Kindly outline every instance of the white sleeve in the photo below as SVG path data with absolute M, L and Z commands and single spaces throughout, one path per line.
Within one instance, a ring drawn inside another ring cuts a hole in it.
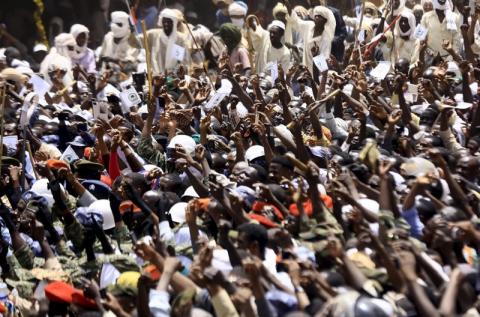
M 170 316 L 171 307 L 169 303 L 170 296 L 168 292 L 159 290 L 151 289 L 149 295 L 149 304 L 150 313 L 155 317 L 166 317 Z

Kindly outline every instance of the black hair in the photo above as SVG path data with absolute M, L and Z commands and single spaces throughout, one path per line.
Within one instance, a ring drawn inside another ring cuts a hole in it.
M 268 241 L 268 234 L 266 229 L 262 226 L 258 224 L 250 223 L 245 223 L 237 227 L 239 233 L 243 233 L 246 235 L 248 242 L 254 242 L 254 241 L 258 243 L 262 260 L 264 260 L 265 256 L 265 251 Z
M 150 189 L 150 188 L 144 175 L 139 173 L 133 172 L 131 172 L 124 176 L 132 180 L 132 185 L 135 187 L 140 187 L 141 189 L 141 195 L 142 195 L 147 191 Z

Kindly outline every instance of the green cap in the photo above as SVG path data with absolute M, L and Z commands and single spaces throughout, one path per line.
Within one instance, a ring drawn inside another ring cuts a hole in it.
M 74 163 L 74 166 L 77 171 L 82 171 L 101 172 L 105 169 L 103 165 L 98 163 L 93 162 L 85 159 L 80 159 Z
M 20 161 L 14 158 L 6 156 L 2 156 L 1 158 L 2 170 L 8 170 L 8 167 L 11 166 L 20 166 Z

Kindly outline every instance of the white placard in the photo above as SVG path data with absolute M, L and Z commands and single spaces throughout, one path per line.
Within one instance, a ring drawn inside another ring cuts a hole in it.
M 219 105 L 222 100 L 227 96 L 227 94 L 222 92 L 217 92 L 207 103 L 204 108 L 208 111 Z
M 122 109 L 123 113 L 128 113 L 130 112 L 130 108 L 137 105 L 141 103 L 141 99 L 134 87 L 131 86 L 131 87 L 125 90 L 120 93 L 120 97 L 122 104 Z
M 174 44 L 173 46 L 171 58 L 172 58 L 178 61 L 183 61 L 185 54 L 185 48 L 181 46 Z
M 73 162 L 75 160 L 79 159 L 78 155 L 76 153 L 71 146 L 72 145 L 69 145 L 61 156 L 59 160 L 63 160 L 69 163 Z
M 414 37 L 419 40 L 421 41 L 425 40 L 428 33 L 428 29 L 423 26 L 424 25 L 418 24 L 414 32 Z
M 324 55 L 321 54 L 313 58 L 313 62 L 314 62 L 319 72 L 323 72 L 327 70 L 328 70 L 328 64 L 326 59 Z
M 28 112 L 30 105 L 28 102 L 24 102 L 22 107 L 21 110 L 19 124 L 19 128 L 25 128 L 28 124 Z
M 217 92 L 226 93 L 228 96 L 231 93 L 233 86 L 231 82 L 227 79 L 221 79 L 221 85 Z
M 358 36 L 357 38 L 360 43 L 363 43 L 365 40 L 365 35 L 366 31 L 362 29 L 358 32 Z
M 93 102 L 93 114 L 95 119 L 99 119 L 99 118 L 103 120 L 108 121 L 108 114 L 109 112 L 108 107 L 109 107 L 108 103 L 101 101 L 97 101 L 99 102 Z
M 3 144 L 8 148 L 13 149 L 17 149 L 18 140 L 18 136 L 16 135 L 11 135 L 9 136 L 3 136 Z
M 32 74 L 30 78 L 29 83 L 32 84 L 35 93 L 39 96 L 41 102 L 44 98 L 45 93 L 49 92 L 51 88 L 51 85 L 39 76 L 35 74 Z
M 370 72 L 370 76 L 374 77 L 378 79 L 383 80 L 386 76 L 390 70 L 391 66 L 391 62 L 387 61 L 380 61 L 376 67 Z
M 271 73 L 272 83 L 275 84 L 275 82 L 279 76 L 278 69 L 278 65 L 277 61 L 274 61 L 271 67 L 270 71 Z
M 473 95 L 477 95 L 478 87 L 478 83 L 476 82 L 472 82 L 474 83 L 470 84 L 470 88 L 472 92 Z

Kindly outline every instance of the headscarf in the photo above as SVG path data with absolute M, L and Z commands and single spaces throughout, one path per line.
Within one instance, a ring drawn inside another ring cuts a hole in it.
M 245 17 L 249 8 L 245 5 L 241 5 L 244 3 L 237 2 L 233 2 L 228 8 L 228 13 L 230 17 L 232 24 L 233 24 L 240 28 L 243 28 L 245 21 Z M 232 16 L 241 16 L 244 18 L 235 18 Z
M 126 12 L 120 11 L 115 11 L 111 13 L 111 21 L 110 28 L 113 34 L 114 38 L 123 38 L 129 35 L 130 33 L 129 20 L 129 16 Z
M 165 18 L 171 19 L 173 23 L 172 30 L 171 34 L 168 37 L 165 33 L 163 28 L 160 35 L 160 40 L 162 44 L 166 46 L 165 67 L 165 69 L 170 69 L 174 68 L 177 63 L 177 60 L 171 58 L 173 49 L 177 39 L 177 33 L 178 17 L 176 11 L 168 8 L 164 8 L 166 9 L 162 10 L 159 16 L 158 25 L 162 27 L 162 20 Z
M 313 9 L 312 16 L 313 14 L 312 19 L 313 18 L 318 15 L 319 15 L 326 19 L 327 20 L 325 24 L 324 30 L 322 35 L 326 36 L 326 38 L 333 40 L 336 25 L 335 18 L 331 10 L 324 6 L 317 6 Z
M 432 3 L 435 10 L 446 10 L 447 8 L 448 0 L 444 2 L 446 3 L 444 5 L 440 4 L 438 0 L 432 0 Z
M 365 6 L 364 10 L 365 12 L 368 8 L 369 9 L 375 12 L 375 14 L 369 17 L 373 18 L 377 18 L 379 13 L 378 8 L 374 3 L 370 2 L 365 2 Z
M 227 47 L 229 51 L 231 51 L 241 42 L 242 36 L 241 30 L 236 26 L 231 23 L 225 23 L 220 27 L 219 34 L 222 40 L 223 40 Z
M 405 4 L 406 0 L 400 0 L 398 8 L 394 9 L 393 14 L 395 16 L 397 16 L 402 13 L 402 12 L 405 8 Z
M 71 26 L 70 32 L 76 40 L 78 36 L 82 33 L 86 33 L 86 40 L 84 45 L 79 47 L 76 43 L 75 45 L 75 49 L 73 53 L 73 58 L 78 59 L 82 59 L 80 58 L 84 57 L 88 50 L 87 44 L 88 42 L 89 33 L 89 29 L 85 26 L 81 24 L 75 24 Z
M 75 47 L 76 43 L 75 39 L 72 34 L 68 33 L 60 33 L 60 34 L 56 36 L 54 41 L 55 47 L 56 52 L 61 55 L 65 57 L 71 58 L 73 55 L 74 51 L 70 51 L 68 50 L 68 46 L 70 46 Z
M 404 17 L 408 19 L 408 22 L 410 27 L 408 31 L 407 32 L 403 32 L 400 27 L 400 23 L 396 23 L 395 28 L 395 32 L 397 35 L 404 36 L 408 36 L 411 38 L 415 37 L 414 36 L 414 32 L 416 27 L 416 20 L 414 14 L 410 11 L 405 10 L 401 13 L 401 17 Z
M 286 15 L 288 14 L 288 10 L 286 6 L 283 3 L 279 2 L 278 2 L 273 9 L 272 12 L 273 17 L 276 18 L 276 15 L 280 13 L 284 13 Z

